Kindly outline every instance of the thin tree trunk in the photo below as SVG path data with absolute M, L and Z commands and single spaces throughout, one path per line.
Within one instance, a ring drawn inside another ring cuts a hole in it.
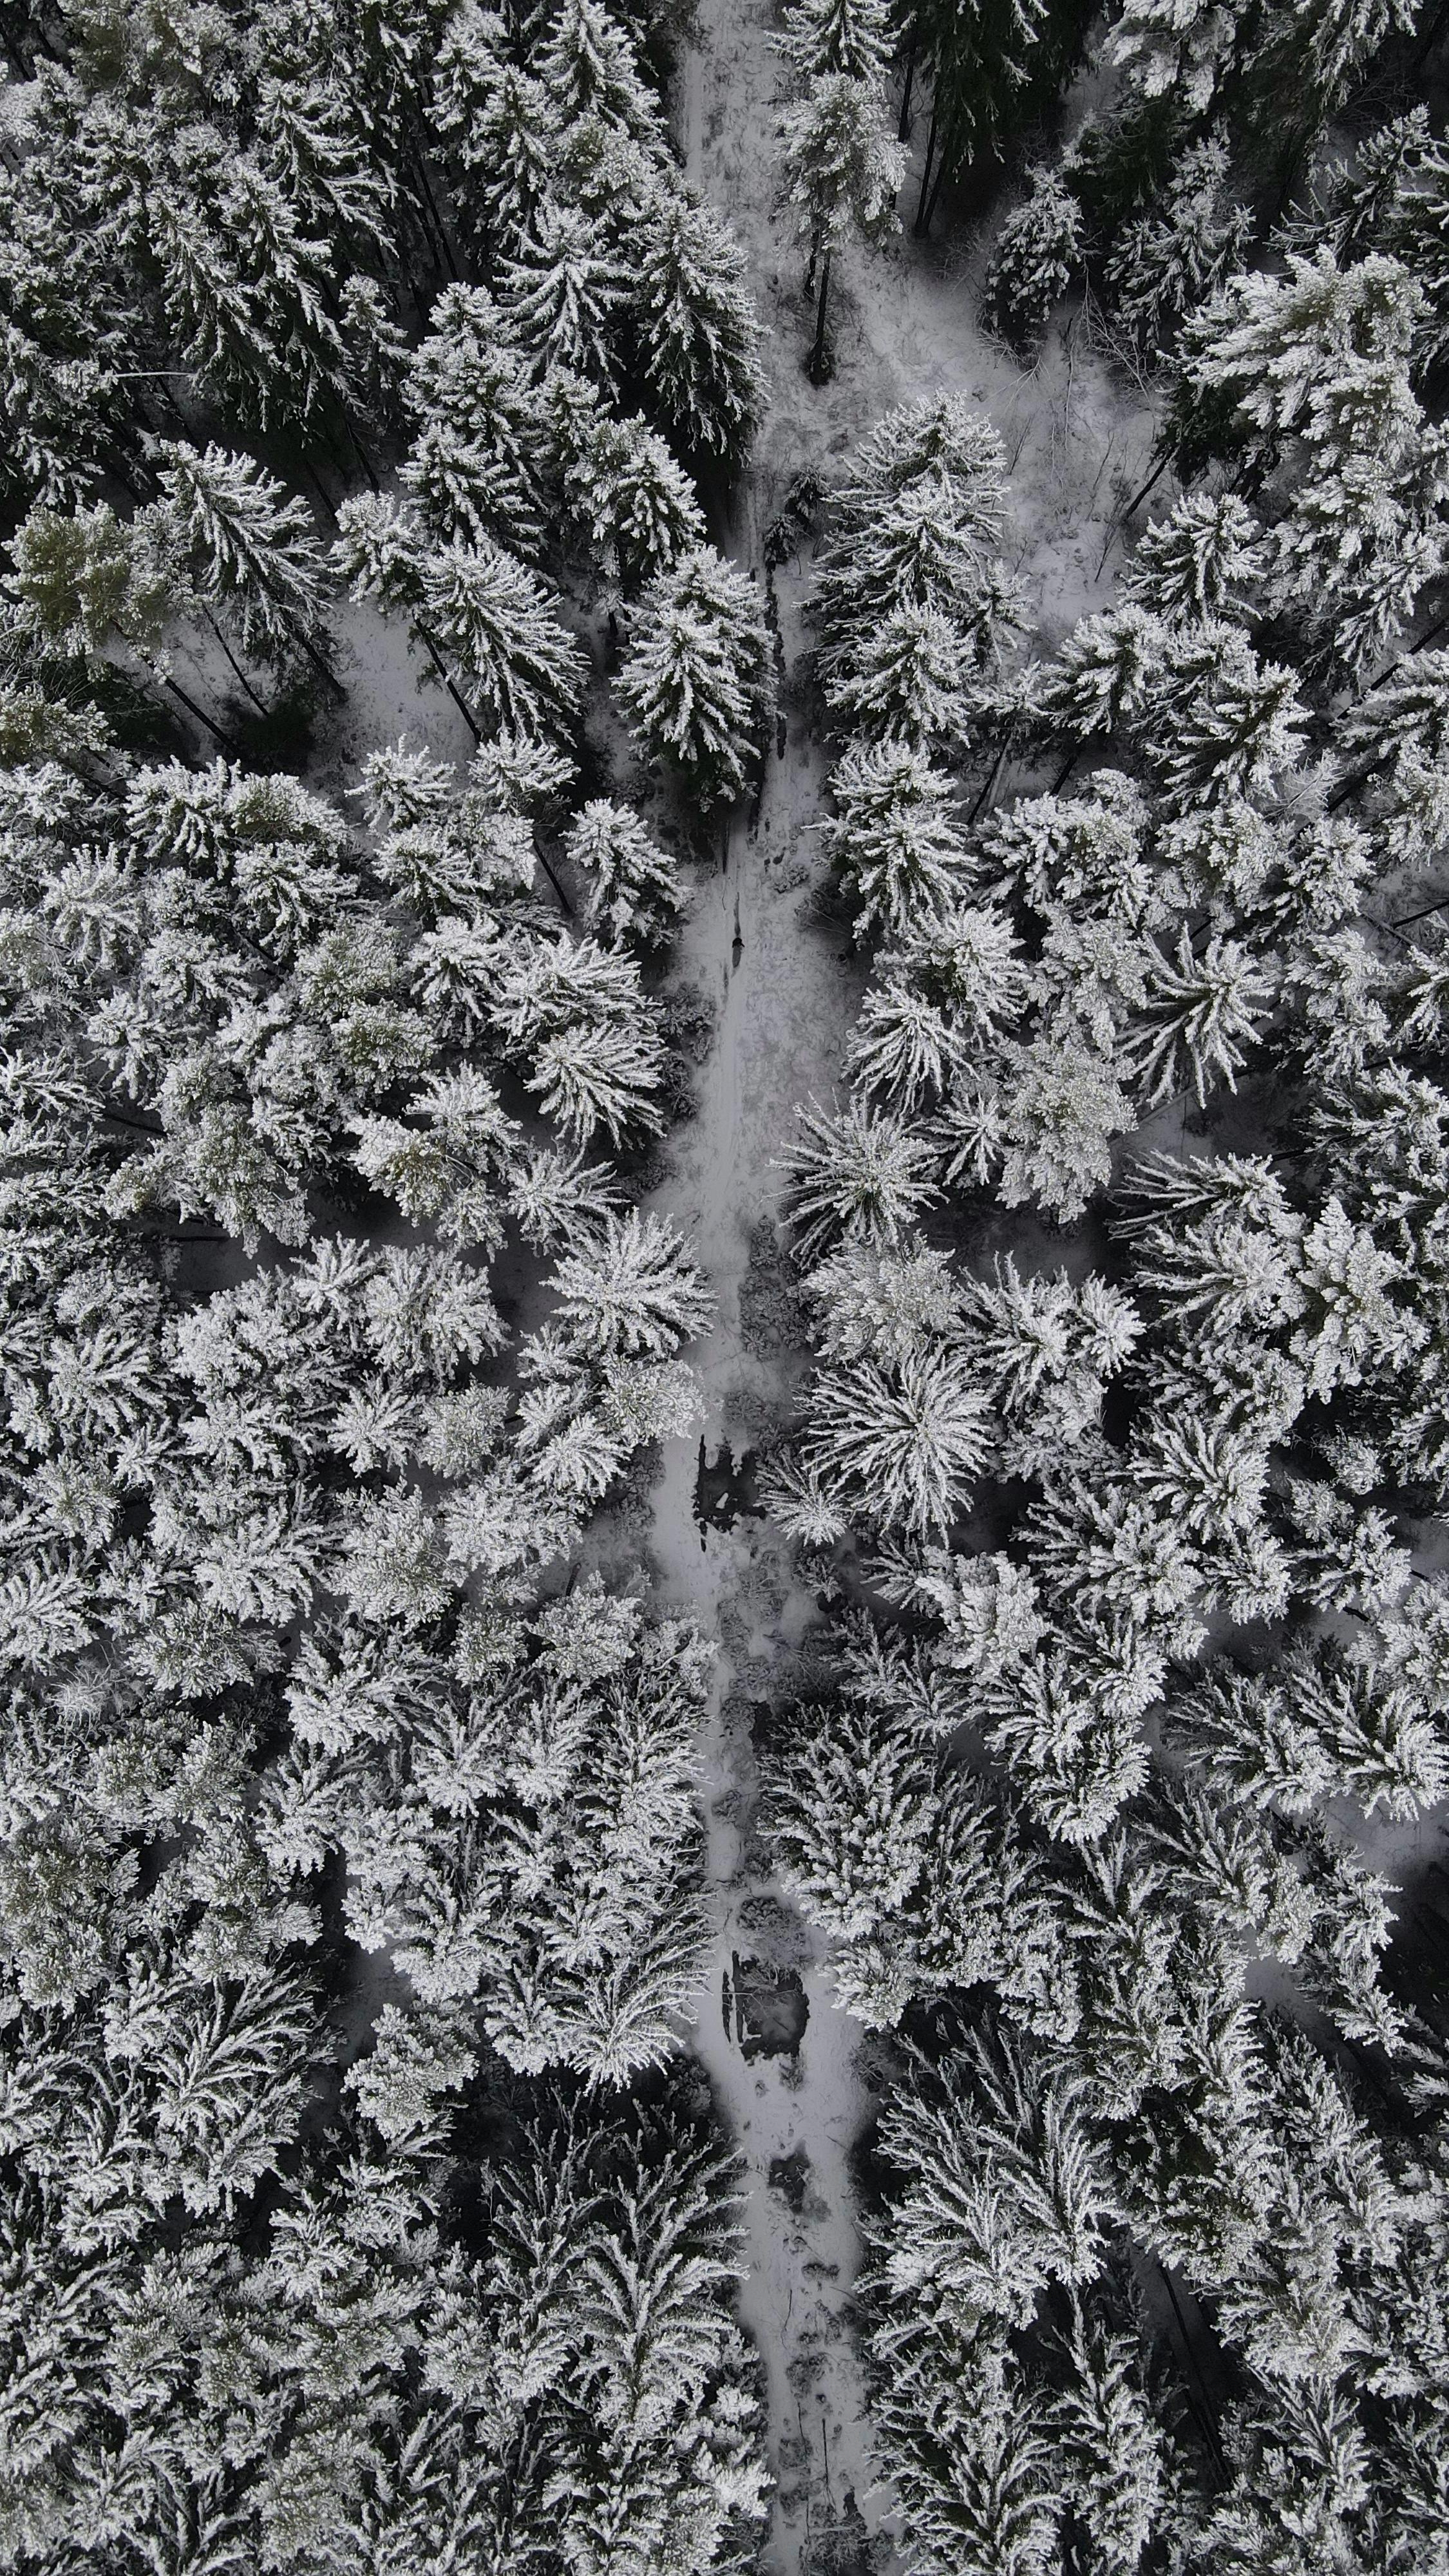
M 1387 765 L 1385 760 L 1380 760 L 1340 780 L 1334 787 L 1326 801 L 1326 811 L 1333 813 L 1353 794 L 1365 785 Z
M 918 46 L 918 30 L 913 23 L 907 52 L 904 83 L 898 127 L 898 140 L 903 144 L 908 141 L 911 127 L 911 107 Z
M 412 168 L 415 173 L 442 252 L 443 264 L 454 283 L 459 280 L 459 272 L 455 257 L 434 196 L 427 169 L 425 155 L 420 145 L 415 145 L 411 161 Z
M 925 214 L 924 232 L 929 234 L 942 186 L 947 174 L 947 156 L 944 144 L 939 154 L 935 176 Z
M 826 327 L 831 269 L 831 252 L 827 244 L 822 253 L 815 337 L 808 366 L 811 381 L 818 384 L 822 381 L 825 358 Z
M 552 887 L 564 916 L 569 919 L 573 919 L 573 908 L 552 866 L 540 847 L 535 843 L 538 860 Z
M 335 529 L 338 525 L 337 511 L 304 447 L 299 451 L 302 469 L 317 495 L 328 519 Z
M 1110 525 L 1096 571 L 1100 574 L 1113 541 L 1127 521 L 1149 496 L 1167 469 L 1170 461 L 1169 453 L 1165 452 L 1145 482 Z
M 974 824 L 984 807 L 988 806 L 1008 758 L 1008 749 L 1004 746 L 998 752 L 987 778 L 970 810 L 967 823 Z
M 1061 793 L 1082 755 L 1085 745 L 1079 743 L 1072 751 L 1053 783 L 1050 793 L 1055 796 Z
M 243 757 L 241 747 L 188 693 L 175 679 L 167 675 L 163 683 L 209 733 L 237 758 Z
M 373 459 L 361 438 L 346 407 L 342 407 L 341 414 L 349 438 L 374 495 L 380 492 L 380 484 Z
M 256 690 L 230 646 L 219 624 L 209 609 L 203 609 L 204 619 L 238 681 L 260 714 L 266 718 L 272 711 Z
M 1179 2332 L 1185 2357 L 1201 2392 L 1201 2417 L 1215 2451 L 1221 2456 L 1221 2449 L 1212 2402 L 1169 2268 L 1159 2260 L 1157 2268 L 1167 2289 Z
M 937 113 L 933 102 L 917 210 L 912 232 L 918 237 L 924 234 L 928 226 L 927 202 L 937 139 Z
M 296 630 L 295 639 L 304 653 L 330 685 L 339 699 L 345 699 L 348 693 L 345 684 L 313 641 L 302 630 Z
M 476 744 L 482 742 L 482 733 L 467 703 L 456 686 L 429 630 L 418 622 L 414 629 L 425 647 L 437 673 L 464 719 Z
M 1426 905 L 1406 916 L 1401 916 L 1390 926 L 1396 929 L 1401 929 L 1445 909 L 1449 904 L 1449 895 Z
M 166 1131 L 160 1122 L 129 1115 L 111 1107 L 105 1107 L 101 1113 L 103 1119 L 155 1138 L 160 1138 Z

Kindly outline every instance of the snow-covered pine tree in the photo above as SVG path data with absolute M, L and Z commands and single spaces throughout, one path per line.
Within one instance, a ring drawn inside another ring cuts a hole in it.
M 550 587 L 500 547 L 486 542 L 478 546 L 448 545 L 423 557 L 422 602 L 428 632 L 438 639 L 462 691 L 500 726 L 522 735 L 568 730 L 583 685 L 584 667 L 581 649 L 560 620 Z
M 826 368 L 829 293 L 833 256 L 854 229 L 868 239 L 880 238 L 896 226 L 895 201 L 905 175 L 905 154 L 892 135 L 883 90 L 875 78 L 826 71 L 813 77 L 802 101 L 783 112 L 780 127 L 788 201 L 799 209 L 799 227 L 808 244 L 807 289 L 817 294 L 815 333 L 807 368 L 818 382 Z
M 1304 5 L 1269 10 L 1256 38 L 1249 68 L 1250 106 L 1256 122 L 1267 131 L 1281 131 L 1286 117 L 1291 131 L 1312 137 L 1345 103 L 1363 70 L 1392 32 L 1409 33 L 1415 22 L 1409 0 L 1304 0 Z
M 461 0 L 449 16 L 436 51 L 426 117 L 452 182 L 455 218 L 465 241 L 485 252 L 516 257 L 550 188 L 557 132 L 553 108 L 541 80 L 511 56 L 502 19 L 473 0 Z
M 1008 134 L 1023 122 L 1029 100 L 1043 97 L 1062 66 L 1069 33 L 1045 0 L 959 0 L 917 0 L 911 13 L 918 53 L 931 78 L 931 113 L 914 224 L 917 234 L 928 231 L 943 184 L 961 176 L 977 155 L 1000 155 Z
M 667 942 L 688 900 L 674 859 L 654 841 L 638 814 L 606 799 L 592 799 L 579 810 L 564 841 L 565 854 L 585 885 L 585 917 L 590 927 L 615 944 L 637 940 L 652 946 Z
M 759 757 L 771 700 L 773 668 L 769 638 L 756 591 L 748 578 L 711 548 L 699 546 L 648 585 L 635 618 L 632 644 L 617 681 L 619 700 L 645 752 L 674 766 L 690 790 L 708 804 L 732 800 L 745 791 L 753 761 Z
M 1256 602 L 1268 569 L 1268 545 L 1261 522 L 1238 496 L 1226 493 L 1183 496 L 1164 519 L 1147 528 L 1137 546 L 1122 587 L 1122 596 L 1158 619 L 1183 621 L 1220 619 L 1244 623 Z
M 634 235 L 626 299 L 640 372 L 671 433 L 686 454 L 696 450 L 733 459 L 741 455 L 760 408 L 759 323 L 744 283 L 745 263 L 739 246 L 715 211 L 681 190 L 657 191 Z
M 324 554 L 307 507 L 249 458 L 210 445 L 202 452 L 186 441 L 156 441 L 152 455 L 189 577 L 200 596 L 215 604 L 234 603 L 244 650 L 275 660 L 298 650 L 319 663 L 329 585 Z
M 879 654 L 882 631 L 891 619 L 943 621 L 976 666 L 988 664 L 1013 620 L 1013 588 L 995 552 L 1005 520 L 1002 452 L 995 432 L 974 404 L 956 395 L 905 407 L 885 416 L 857 449 L 848 481 L 833 500 L 831 532 L 821 552 L 817 612 L 822 631 L 821 666 L 828 687 L 847 690 L 859 683 L 862 661 Z M 873 729 L 892 730 L 889 715 L 870 716 Z M 899 730 L 919 731 L 909 720 Z
M 1029 195 L 1002 225 L 984 286 L 984 313 L 991 326 L 1019 347 L 1028 348 L 1040 339 L 1054 308 L 1079 278 L 1082 266 L 1080 205 L 1058 171 L 1042 163 L 1029 172 Z
M 784 33 L 774 41 L 777 49 L 802 87 L 824 74 L 844 74 L 857 79 L 879 80 L 884 74 L 893 41 L 887 0 L 792 0 L 784 14 Z
M 631 32 L 598 0 L 564 0 L 537 55 L 537 71 L 561 131 L 595 118 L 644 142 L 656 135 L 659 113 L 641 78 Z
M 542 372 L 549 364 L 566 367 L 605 389 L 612 385 L 617 371 L 615 347 L 628 272 L 614 252 L 603 221 L 552 194 L 540 201 L 529 231 L 502 278 L 509 329 Z
M 694 489 L 663 439 L 638 414 L 622 420 L 609 416 L 599 404 L 571 397 L 558 399 L 564 487 L 571 514 L 586 532 L 590 547 L 607 581 L 633 589 L 705 542 L 705 523 Z
M 668 1359 L 683 1340 L 698 1337 L 713 1321 L 714 1302 L 670 1220 L 632 1210 L 625 1219 L 610 1217 L 594 1240 L 567 1255 L 548 1281 L 558 1300 L 558 1319 L 569 1347 L 594 1359 Z
M 937 1155 L 930 1141 L 897 1119 L 876 1113 L 857 1095 L 842 1113 L 831 1115 L 815 1104 L 798 1113 L 803 1133 L 788 1156 L 790 1214 L 800 1259 L 811 1262 L 838 1238 L 892 1247 L 909 1236 L 918 1218 L 938 1194 L 936 1180 Z
M 855 927 L 858 938 L 882 931 L 898 937 L 911 933 L 931 914 L 945 914 L 970 887 L 976 872 L 955 812 L 952 781 L 923 751 L 891 736 L 882 742 L 852 742 L 832 773 L 829 787 L 837 812 L 819 826 L 824 853 L 848 896 L 857 904 Z
M 1242 41 L 1240 31 L 1245 11 L 1217 0 L 1177 0 L 1127 0 L 1107 40 L 1107 61 L 1124 69 L 1130 82 L 1148 99 L 1179 98 L 1192 116 L 1205 117 L 1234 66 Z
M 1159 208 L 1135 218 L 1119 234 L 1106 264 L 1105 283 L 1120 322 L 1148 363 L 1168 351 L 1184 315 L 1215 293 L 1242 262 L 1253 232 L 1252 212 L 1229 194 L 1229 155 L 1224 137 L 1215 131 L 1188 149 L 1172 175 Z

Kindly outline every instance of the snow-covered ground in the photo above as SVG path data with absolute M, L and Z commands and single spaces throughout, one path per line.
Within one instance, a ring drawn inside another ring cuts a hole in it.
M 779 1900 L 749 1828 L 755 1788 L 749 1703 L 779 1689 L 814 1610 L 778 1542 L 757 1518 L 702 1529 L 694 1514 L 697 1450 L 670 1443 L 654 1498 L 652 1552 L 662 1592 L 720 1641 L 714 1723 L 701 1766 L 718 1921 L 715 1965 L 695 2043 L 743 2163 L 750 2268 L 740 2306 L 764 2363 L 777 2494 L 764 2565 L 771 2574 L 892 2564 L 882 2497 L 871 2495 L 862 2384 L 848 2309 L 860 2251 L 847 2160 L 871 2107 L 856 2066 L 859 2028 L 833 2006 L 814 1937 Z M 1113 587 L 1114 559 L 1098 570 L 1114 512 L 1142 480 L 1153 431 L 1148 409 L 1091 354 L 1078 316 L 1028 375 L 976 326 L 976 259 L 902 234 L 891 248 L 838 258 L 833 381 L 816 389 L 803 374 L 811 321 L 791 215 L 780 204 L 775 119 L 780 84 L 766 0 L 704 0 L 681 78 L 679 110 L 690 176 L 729 218 L 750 254 L 753 289 L 766 323 L 770 404 L 726 542 L 762 583 L 761 533 L 800 471 L 831 479 L 869 423 L 890 407 L 948 389 L 977 396 L 1000 432 L 1012 468 L 1017 559 L 1046 646 Z M 807 647 L 808 561 L 777 573 L 787 728 L 782 752 L 770 756 L 758 818 L 734 822 L 721 871 L 697 891 L 677 969 L 717 1006 L 714 1042 L 699 1079 L 697 1116 L 672 1140 L 669 1173 L 652 1200 L 688 1230 L 720 1302 L 716 1331 L 691 1354 L 704 1385 L 707 1447 L 748 1444 L 761 1420 L 783 1415 L 805 1354 L 759 1329 L 768 1300 L 749 1296 L 752 1242 L 769 1244 L 794 1106 L 832 1092 L 864 974 L 812 900 L 820 869 L 810 825 L 819 813 L 828 752 L 803 726 L 791 677 Z M 810 2010 L 797 2057 L 745 2056 L 728 2003 L 734 1961 L 755 1956 L 800 1974 Z

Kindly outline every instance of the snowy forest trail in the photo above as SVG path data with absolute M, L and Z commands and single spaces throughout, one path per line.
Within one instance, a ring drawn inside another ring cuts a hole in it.
M 780 632 L 781 728 L 769 750 L 757 809 L 732 817 L 716 873 L 698 888 L 680 946 L 677 980 L 707 1000 L 715 1020 L 691 1121 L 674 1136 L 669 1174 L 651 1201 L 687 1231 L 719 1303 L 714 1332 L 692 1352 L 706 1406 L 703 1443 L 669 1442 L 653 1499 L 651 1550 L 660 1593 L 718 1642 L 716 1690 L 700 1776 L 718 1928 L 694 2045 L 743 2166 L 746 2261 L 739 2311 L 761 2357 L 775 2498 L 762 2566 L 773 2576 L 859 2576 L 891 2566 L 883 2497 L 871 2497 L 863 2382 L 848 2309 L 861 2253 L 848 2160 L 872 2107 L 856 2065 L 861 2029 L 833 2003 L 821 1942 L 781 1899 L 752 1822 L 758 1787 L 752 1705 L 781 1696 L 817 1608 L 734 1472 L 738 1458 L 785 1418 L 807 1359 L 799 1311 L 780 1283 L 777 1168 L 799 1103 L 833 1094 L 865 975 L 840 923 L 819 910 L 813 822 L 821 811 L 828 752 L 812 731 L 804 667 L 809 566 L 798 561 L 766 575 L 761 535 L 799 472 L 830 480 L 863 431 L 888 407 L 948 389 L 982 399 L 1002 437 L 1023 499 L 1014 553 L 1044 643 L 1112 587 L 1098 568 L 1113 509 L 1139 480 L 1153 431 L 1149 414 L 1079 350 L 1054 342 L 1029 376 L 977 329 L 975 289 L 959 266 L 903 235 L 887 253 L 848 252 L 838 263 L 834 379 L 817 389 L 802 370 L 811 318 L 790 217 L 780 204 L 775 122 L 781 87 L 769 0 L 702 0 L 677 92 L 688 177 L 729 219 L 750 258 L 750 283 L 766 321 L 767 413 L 722 543 L 770 593 Z

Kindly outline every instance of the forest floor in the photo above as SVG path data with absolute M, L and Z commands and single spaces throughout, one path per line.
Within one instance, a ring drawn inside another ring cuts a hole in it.
M 872 2486 L 851 2295 L 861 2256 L 849 2160 L 873 2107 L 857 2058 L 863 2033 L 833 2002 L 819 1942 L 780 1895 L 755 1832 L 755 1718 L 791 1692 L 817 1604 L 795 1579 L 788 1551 L 751 1507 L 748 1453 L 784 1420 L 808 1357 L 776 1230 L 779 1169 L 798 1103 L 832 1097 L 865 975 L 842 925 L 819 900 L 822 870 L 811 826 L 820 813 L 829 750 L 810 730 L 806 561 L 777 570 L 783 733 L 768 759 L 757 811 L 732 823 L 717 874 L 698 888 L 679 949 L 677 980 L 709 1000 L 716 1017 L 691 1119 L 670 1140 L 668 1175 L 651 1200 L 687 1230 L 720 1304 L 715 1332 L 691 1353 L 708 1406 L 702 1444 L 669 1443 L 653 1500 L 651 1552 L 661 1593 L 719 1641 L 716 1696 L 700 1781 L 717 1915 L 715 1963 L 694 2042 L 742 2164 L 748 2268 L 739 2309 L 762 2359 L 776 2495 L 761 2567 L 772 2576 L 852 2576 L 893 2566 L 890 2520 Z M 812 324 L 791 210 L 781 207 L 775 124 L 781 87 L 769 0 L 702 0 L 677 100 L 690 177 L 730 220 L 750 256 L 752 288 L 765 321 L 769 407 L 723 543 L 763 585 L 762 535 L 794 477 L 807 469 L 829 483 L 865 430 L 888 408 L 946 390 L 981 400 L 1006 447 L 1016 519 L 1005 549 L 1024 581 L 1041 650 L 1112 591 L 1115 560 L 1098 569 L 1115 513 L 1143 479 L 1154 424 L 1145 399 L 1090 350 L 1078 315 L 1027 372 L 977 327 L 979 255 L 901 234 L 887 249 L 838 257 L 832 381 L 817 389 L 803 372 Z

